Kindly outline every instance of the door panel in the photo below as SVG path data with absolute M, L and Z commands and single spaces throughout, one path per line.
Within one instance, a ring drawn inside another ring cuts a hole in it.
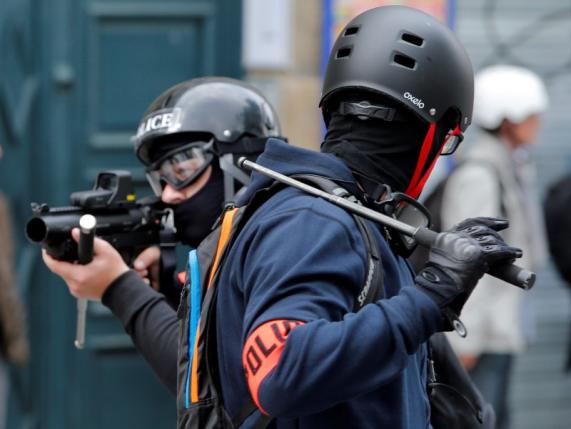
M 113 0 L 103 1 L 81 0 L 2 0 L 0 4 L 0 139 L 7 155 L 0 163 L 0 189 L 9 195 L 13 211 L 15 231 L 22 231 L 30 214 L 29 201 L 49 202 L 51 206 L 68 205 L 70 192 L 91 188 L 97 173 L 104 169 L 126 169 L 133 172 L 139 197 L 149 193 L 141 166 L 135 158 L 130 138 L 148 104 L 168 87 L 183 80 L 211 74 L 239 77 L 241 2 L 226 0 Z M 18 280 L 27 305 L 32 355 L 30 365 L 24 370 L 14 371 L 8 428 L 74 429 L 79 428 L 173 428 L 176 420 L 175 402 L 136 351 L 117 320 L 99 303 L 89 303 L 86 349 L 79 351 L 74 348 L 76 304 L 61 281 L 44 267 L 37 246 L 27 243 L 22 233 L 18 233 Z
M 158 4 L 153 8 L 129 11 L 111 7 L 92 8 L 90 17 L 91 27 L 87 76 L 88 93 L 90 100 L 89 123 L 90 141 L 97 147 L 116 147 L 118 139 L 130 146 L 129 140 L 114 138 L 114 134 L 124 132 L 131 134 L 147 105 L 165 89 L 183 79 L 213 73 L 211 54 L 214 42 L 211 30 L 214 7 L 184 7 L 164 9 Z

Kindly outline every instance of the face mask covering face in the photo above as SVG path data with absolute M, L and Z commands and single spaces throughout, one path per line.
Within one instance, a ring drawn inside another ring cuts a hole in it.
M 333 113 L 322 148 L 324 152 L 332 153 L 342 158 L 357 177 L 376 184 L 388 184 L 393 190 L 404 191 L 413 174 L 423 138 L 426 132 L 427 126 L 418 121 L 412 122 L 389 122 L 372 119 L 362 120 L 357 117 Z
M 379 184 L 386 184 L 396 191 L 403 192 L 408 186 L 414 175 L 421 149 L 429 128 L 427 124 L 410 115 L 405 116 L 405 120 L 385 121 L 378 119 L 361 119 L 356 116 L 333 113 L 322 147 L 323 152 L 334 154 L 343 159 L 364 188 L 367 194 L 371 195 Z M 425 170 L 439 154 L 441 144 L 437 142 L 443 142 L 446 135 L 447 127 L 438 125 L 436 128 L 433 141 L 425 165 Z

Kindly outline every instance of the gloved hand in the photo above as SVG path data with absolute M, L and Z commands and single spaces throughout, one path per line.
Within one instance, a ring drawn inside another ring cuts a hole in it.
M 508 220 L 484 217 L 466 219 L 447 232 L 439 233 L 429 252 L 429 258 L 424 268 L 420 271 L 415 280 L 416 286 L 432 298 L 441 309 L 448 323 L 444 328 L 449 331 L 480 278 L 496 263 L 511 263 L 514 259 L 522 256 L 522 251 L 505 243 L 498 232 L 509 226 Z M 459 328 L 455 327 L 461 335 Z

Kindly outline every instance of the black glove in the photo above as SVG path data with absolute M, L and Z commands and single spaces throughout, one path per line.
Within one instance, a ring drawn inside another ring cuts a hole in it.
M 429 252 L 429 258 L 424 268 L 420 271 L 415 280 L 417 287 L 433 299 L 441 309 L 448 323 L 444 328 L 450 331 L 453 325 L 462 336 L 462 325 L 456 326 L 455 322 L 464 305 L 480 278 L 496 263 L 511 263 L 514 259 L 522 256 L 521 249 L 508 246 L 497 232 L 507 228 L 509 224 L 507 220 L 492 218 L 481 217 L 466 220 L 456 225 L 448 232 L 439 233 Z

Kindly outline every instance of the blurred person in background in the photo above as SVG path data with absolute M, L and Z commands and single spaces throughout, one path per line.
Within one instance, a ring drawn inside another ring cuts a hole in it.
M 235 165 L 241 155 L 254 160 L 263 150 L 269 136 L 280 136 L 279 121 L 273 108 L 264 96 L 252 87 L 235 79 L 213 77 L 193 79 L 171 87 L 151 103 L 143 117 L 134 140 L 136 156 L 145 167 L 148 179 L 154 191 L 173 212 L 178 240 L 184 245 L 195 247 L 207 236 L 226 203 L 234 200 L 236 196 L 249 182 L 249 175 Z M 94 257 L 91 263 L 83 266 L 55 260 L 44 251 L 43 258 L 49 269 L 63 278 L 74 297 L 101 301 L 119 318 L 138 349 L 171 393 L 176 394 L 178 331 L 178 318 L 176 314 L 181 288 L 177 286 L 159 284 L 160 248 L 150 248 L 141 253 L 134 262 L 135 269 L 130 269 L 118 253 L 108 242 L 96 238 L 94 244 Z M 170 299 L 156 291 L 177 290 L 175 294 L 168 292 Z M 71 234 L 77 241 L 79 234 L 76 228 Z M 145 287 L 148 282 L 154 287 Z
M 6 417 L 7 394 L 9 385 L 9 380 L 6 364 L 24 365 L 27 361 L 28 355 L 28 341 L 27 343 L 24 309 L 17 290 L 14 272 L 14 252 L 12 238 L 10 209 L 6 198 L 0 191 L 0 355 L 0 428 L 4 428 Z M 3 156 L 2 146 L 0 144 L 0 164 Z
M 535 271 L 545 262 L 546 250 L 541 213 L 536 192 L 534 171 L 526 148 L 535 142 L 541 121 L 540 115 L 547 109 L 548 98 L 544 85 L 538 76 L 526 69 L 505 65 L 496 65 L 481 70 L 475 77 L 474 123 L 482 129 L 481 138 L 472 144 L 467 152 L 459 155 L 458 165 L 447 181 L 443 194 L 440 216 L 443 230 L 469 216 L 491 216 L 509 219 L 510 228 L 502 233 L 505 240 L 524 250 L 521 264 Z M 499 428 L 508 428 L 508 391 L 514 356 L 524 350 L 530 336 L 532 327 L 524 291 L 510 286 L 497 279 L 488 276 L 483 278 L 465 306 L 462 319 L 468 331 L 467 338 L 449 335 L 453 347 L 483 395 L 495 408 Z

